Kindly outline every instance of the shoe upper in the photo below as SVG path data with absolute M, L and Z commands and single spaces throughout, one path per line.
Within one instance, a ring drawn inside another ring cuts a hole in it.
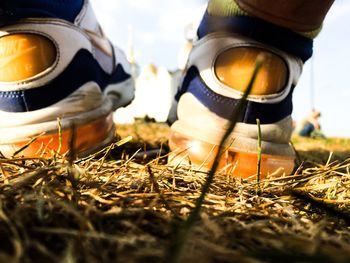
M 284 43 L 277 35 L 275 40 L 269 40 L 275 26 L 268 24 L 268 31 L 256 28 L 256 22 L 253 18 L 256 32 L 249 30 L 249 23 L 245 17 L 219 18 L 210 16 L 206 13 L 198 30 L 199 39 L 195 42 L 187 63 L 185 74 L 176 97 L 176 102 L 180 101 L 183 94 L 190 94 L 210 111 L 223 119 L 229 119 L 235 106 L 243 95 L 246 85 L 241 88 L 236 88 L 242 83 L 248 84 L 248 81 L 241 81 L 240 78 L 250 79 L 254 68 L 254 63 L 234 63 L 235 60 L 246 60 L 252 57 L 251 53 L 265 53 L 274 60 L 267 60 L 266 70 L 261 74 L 270 75 L 259 82 L 273 82 L 267 85 L 264 92 L 257 92 L 249 95 L 245 111 L 241 117 L 240 122 L 254 125 L 259 118 L 262 124 L 271 124 L 282 120 L 292 114 L 292 92 L 301 74 L 304 60 L 310 56 L 310 50 L 303 48 L 294 48 L 292 43 Z M 292 32 L 284 32 L 278 26 L 275 33 L 282 32 L 289 40 L 296 34 Z M 273 80 L 277 74 L 284 75 L 275 84 Z M 174 122 L 178 116 L 170 117 L 170 122 Z M 297 36 L 297 43 L 305 39 Z M 310 42 L 306 38 L 304 45 Z M 238 54 L 244 52 L 245 54 L 238 56 Z M 258 40 L 269 39 L 263 42 Z M 266 32 L 267 37 L 261 32 Z M 173 107 L 178 107 L 175 102 Z M 243 34 L 247 29 L 248 33 Z M 245 69 L 250 66 L 249 70 Z
M 109 85 L 120 83 L 131 78 L 131 71 L 125 56 L 119 48 L 113 46 L 105 36 L 98 23 L 89 2 L 85 1 L 80 12 L 76 17 L 73 23 L 65 20 L 54 18 L 26 18 L 0 28 L 0 73 L 0 111 L 0 115 L 11 113 L 21 113 L 42 110 L 58 103 L 75 93 L 87 83 L 95 83 L 94 93 L 102 94 Z M 8 120 L 10 115 L 6 115 Z
M 280 92 L 261 95 L 249 95 L 246 115 L 240 121 L 250 123 L 256 123 L 256 119 L 260 118 L 263 123 L 272 123 L 280 120 L 289 115 L 292 111 L 291 100 L 291 96 L 293 89 L 297 82 L 302 70 L 302 64 L 298 59 L 276 49 L 240 36 L 224 33 L 217 33 L 209 35 L 197 42 L 194 46 L 189 58 L 187 65 L 188 69 L 182 84 L 182 88 L 177 95 L 178 100 L 185 93 L 190 93 L 194 96 L 204 105 L 213 112 L 225 119 L 229 119 L 235 106 L 243 95 L 242 91 L 233 88 L 223 82 L 218 76 L 216 63 L 219 56 L 226 53 L 233 49 L 240 49 L 245 48 L 258 49 L 262 51 L 267 51 L 276 55 L 281 58 L 287 67 L 288 75 L 286 82 Z M 227 74 L 233 74 L 231 71 Z
M 294 156 L 293 151 L 289 145 L 292 132 L 292 94 L 302 71 L 304 61 L 308 59 L 312 52 L 312 41 L 299 37 L 295 33 L 254 18 L 246 17 L 213 17 L 206 13 L 198 29 L 198 40 L 194 42 L 193 48 L 189 56 L 183 78 L 169 114 L 168 120 L 172 125 L 172 132 L 215 145 L 219 144 L 228 124 L 237 105 L 248 85 L 255 67 L 256 58 L 261 54 L 265 56 L 265 61 L 254 83 L 252 92 L 248 97 L 244 108 L 230 137 L 230 147 L 244 152 L 255 152 L 258 138 L 257 119 L 259 119 L 261 124 L 262 150 L 264 154 L 287 156 Z

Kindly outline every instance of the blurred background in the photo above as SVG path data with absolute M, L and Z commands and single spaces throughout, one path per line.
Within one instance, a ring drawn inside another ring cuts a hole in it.
M 126 52 L 133 65 L 133 71 L 137 78 L 136 97 L 132 105 L 116 114 L 120 122 L 132 122 L 134 117 L 143 117 L 147 115 L 159 121 L 164 121 L 173 95 L 187 49 L 185 38 L 185 28 L 200 15 L 206 2 L 202 0 L 107 0 L 101 1 L 91 0 L 98 18 L 109 38 Z M 350 86 L 349 82 L 350 72 L 350 1 L 343 0 L 335 3 L 326 18 L 322 31 L 315 41 L 314 48 L 314 57 L 305 64 L 304 71 L 294 94 L 294 108 L 293 117 L 297 122 L 310 114 L 312 107 L 322 112 L 320 121 L 325 135 L 335 137 L 350 137 Z

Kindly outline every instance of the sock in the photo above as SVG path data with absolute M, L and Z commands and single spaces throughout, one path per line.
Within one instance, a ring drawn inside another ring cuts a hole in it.
M 210 0 L 208 4 L 208 8 L 207 11 L 209 15 L 216 16 L 228 17 L 233 16 L 251 16 L 245 11 L 239 7 L 235 0 Z M 303 36 L 308 38 L 313 39 L 319 34 L 322 28 L 322 24 L 318 29 L 311 31 L 307 32 L 303 32 L 295 31 L 297 33 Z
M 208 4 L 208 8 L 207 10 L 210 15 L 217 16 L 249 16 L 249 14 L 240 8 L 237 3 L 233 0 L 210 0 Z
M 80 11 L 85 0 L 1 0 L 0 7 L 0 23 L 10 20 L 33 17 L 45 17 L 58 18 L 73 22 Z

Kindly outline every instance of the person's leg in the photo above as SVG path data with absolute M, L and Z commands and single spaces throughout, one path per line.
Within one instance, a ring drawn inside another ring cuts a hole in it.
M 256 59 L 260 53 L 265 56 L 265 61 L 258 75 L 244 110 L 227 145 L 227 149 L 221 159 L 220 165 L 240 177 L 248 177 L 256 173 L 258 133 L 256 119 L 260 119 L 262 136 L 262 172 L 264 176 L 276 172 L 292 173 L 294 165 L 294 152 L 289 143 L 292 131 L 292 93 L 302 71 L 303 63 L 312 56 L 313 39 L 319 31 L 323 19 L 333 1 L 324 1 L 320 4 L 316 1 L 287 0 L 269 1 L 257 1 L 211 0 L 198 30 L 198 38 L 189 57 L 186 71 L 168 121 L 173 123 L 169 142 L 174 158 L 173 162 L 185 161 L 187 156 L 190 162 L 202 167 L 210 168 L 215 152 L 228 123 L 232 112 L 247 86 L 253 72 Z
M 312 123 L 308 122 L 307 122 L 303 128 L 299 133 L 300 136 L 305 137 L 311 137 L 312 132 L 316 129 L 315 128 Z
M 0 152 L 6 156 L 11 156 L 20 149 L 25 149 L 18 154 L 30 157 L 41 155 L 43 149 L 47 153 L 58 151 L 65 153 L 69 149 L 72 130 L 76 131 L 74 150 L 78 154 L 83 155 L 101 148 L 114 139 L 114 133 L 113 112 L 116 108 L 127 105 L 132 100 L 134 92 L 130 69 L 125 56 L 118 47 L 113 47 L 103 33 L 96 19 L 88 0 L 62 0 L 58 1 L 46 0 L 13 0 L 9 1 L 1 1 L 0 8 L 0 143 Z M 30 142 L 29 147 L 24 147 Z
M 260 18 L 264 20 L 295 31 L 304 32 L 317 30 L 322 23 L 326 15 L 334 0 L 275 0 L 267 2 L 266 0 L 236 0 L 237 4 L 250 15 Z

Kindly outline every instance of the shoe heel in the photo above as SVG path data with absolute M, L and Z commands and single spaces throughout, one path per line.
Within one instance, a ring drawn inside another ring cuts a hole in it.
M 216 155 L 218 151 L 218 145 L 211 144 L 194 138 L 189 137 L 174 131 L 172 131 L 169 140 L 169 146 L 172 153 L 169 158 L 169 163 L 174 165 L 185 164 L 190 164 L 201 170 L 210 170 L 214 161 Z M 238 178 L 254 178 L 257 173 L 257 169 L 258 157 L 257 153 L 251 153 L 239 151 L 228 146 L 225 149 L 220 159 L 219 164 L 218 171 L 223 171 L 228 174 Z M 289 175 L 293 172 L 294 166 L 294 157 L 290 156 L 283 156 L 263 154 L 261 156 L 260 178 L 263 179 L 272 174 L 275 176 Z

